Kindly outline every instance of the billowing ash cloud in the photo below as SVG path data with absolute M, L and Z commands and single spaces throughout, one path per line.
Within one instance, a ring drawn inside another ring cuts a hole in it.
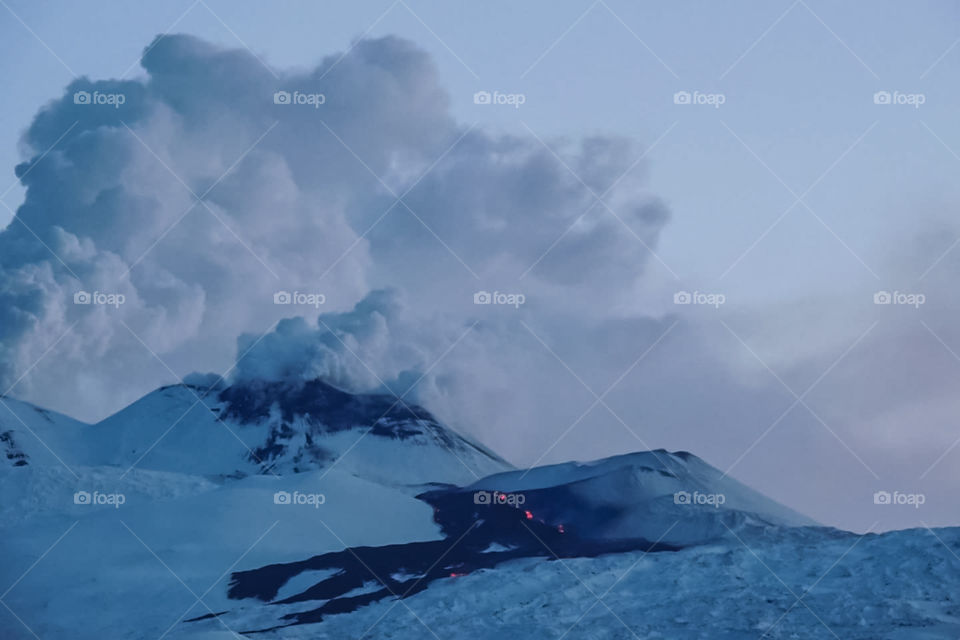
M 324 314 L 314 322 L 302 317 L 282 319 L 274 331 L 263 336 L 244 334 L 239 341 L 240 354 L 234 379 L 241 383 L 259 380 L 283 381 L 291 384 L 321 378 L 339 387 L 358 392 L 371 391 L 405 393 L 408 389 L 401 389 L 387 380 L 398 383 L 403 374 L 412 375 L 423 366 L 428 355 L 422 348 L 424 341 L 405 318 L 403 305 L 396 290 L 374 290 L 349 311 Z
M 649 262 L 668 217 L 666 208 L 644 189 L 643 149 L 628 139 L 601 136 L 572 141 L 493 133 L 453 119 L 429 56 L 400 38 L 362 40 L 347 52 L 330 55 L 308 70 L 275 76 L 247 52 L 222 50 L 189 36 L 169 36 L 155 40 L 143 54 L 144 78 L 133 81 L 76 81 L 38 114 L 22 140 L 31 159 L 16 168 L 27 197 L 0 239 L 0 390 L 87 419 L 98 418 L 143 394 L 193 371 L 213 371 L 234 380 L 300 381 L 319 376 L 347 389 L 401 393 L 520 464 L 587 458 L 652 447 L 689 450 L 822 521 L 865 529 L 880 517 L 886 526 L 916 524 L 919 514 L 873 511 L 872 493 L 879 489 L 929 492 L 929 524 L 951 523 L 950 501 L 960 486 L 955 447 L 959 341 L 955 287 L 960 251 L 950 251 L 956 225 L 909 244 L 900 233 L 891 246 L 919 248 L 898 264 L 884 264 L 882 281 L 853 282 L 841 297 L 818 295 L 748 308 L 731 293 L 725 309 L 670 305 L 674 291 L 698 286 L 648 274 Z M 877 288 L 925 293 L 923 309 L 871 302 Z
M 603 315 L 637 280 L 667 216 L 664 207 L 642 190 L 641 148 L 626 139 L 597 137 L 574 143 L 551 140 L 549 149 L 535 136 L 496 135 L 454 121 L 430 58 L 408 42 L 392 37 L 360 41 L 346 53 L 329 55 L 313 68 L 276 77 L 248 52 L 217 48 L 190 36 L 165 36 L 153 41 L 143 55 L 144 78 L 131 81 L 79 79 L 39 112 L 22 139 L 32 158 L 16 168 L 27 198 L 0 239 L 0 386 L 17 395 L 91 420 L 191 370 L 228 370 L 235 359 L 238 334 L 261 335 L 283 317 L 304 316 L 284 322 L 243 360 L 237 375 L 288 378 L 323 375 L 347 387 L 377 388 L 380 379 L 417 378 L 478 315 L 471 296 L 479 289 L 523 291 L 530 307 L 562 313 L 573 299 Z M 296 338 L 332 329 L 345 341 L 314 337 L 308 351 L 288 347 Z M 367 294 L 385 286 L 403 291 L 406 313 L 386 294 Z M 600 193 L 615 215 L 596 203 Z M 329 328 L 312 321 L 322 312 Z M 501 310 L 482 309 L 489 320 Z

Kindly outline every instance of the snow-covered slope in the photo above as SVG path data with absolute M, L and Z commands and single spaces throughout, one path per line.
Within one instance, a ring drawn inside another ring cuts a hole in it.
M 0 446 L 11 464 L 29 464 L 32 457 L 45 464 L 109 465 L 225 477 L 265 473 L 275 475 L 335 467 L 375 481 L 411 485 L 433 482 L 463 484 L 513 467 L 478 444 L 440 424 L 427 410 L 384 395 L 347 393 L 317 380 L 296 386 L 274 383 L 240 385 L 211 389 L 183 384 L 160 388 L 99 423 L 90 426 L 9 398 L 5 416 L 0 413 Z
M 58 456 L 68 456 L 77 463 L 86 462 L 84 453 L 87 449 L 86 437 L 90 435 L 87 424 L 58 413 L 6 396 L 0 396 L 0 466 L 25 466 L 31 464 L 47 465 L 58 464 Z
M 497 456 L 440 424 L 423 408 L 396 403 L 393 397 L 349 394 L 318 382 L 297 386 L 226 387 L 209 390 L 188 384 L 161 388 L 93 426 L 4 397 L 0 414 L 0 584 L 10 588 L 0 608 L 0 638 L 158 638 L 166 631 L 179 636 L 183 619 L 226 608 L 229 573 L 356 546 L 372 546 L 443 539 L 430 506 L 414 497 L 433 483 L 463 483 L 512 467 Z
M 433 482 L 463 483 L 514 467 L 490 450 L 442 425 L 426 410 L 391 396 L 375 394 L 351 394 L 317 380 L 296 386 L 274 383 L 235 385 L 219 393 L 221 418 L 227 422 L 265 427 L 269 430 L 266 441 L 252 451 L 252 456 L 273 470 L 294 471 L 323 467 L 342 456 L 342 464 L 351 472 L 394 485 Z
M 383 545 L 398 541 L 440 539 L 430 507 L 399 489 L 387 487 L 338 470 L 309 472 L 278 477 L 263 475 L 215 482 L 198 475 L 135 469 L 126 475 L 122 467 L 73 467 L 76 478 L 62 466 L 26 466 L 0 469 L 3 499 L 0 503 L 0 584 L 12 587 L 3 600 L 20 620 L 0 606 L 0 639 L 49 639 L 158 638 L 168 629 L 174 637 L 181 635 L 182 620 L 227 608 L 227 584 L 231 571 L 300 559 L 320 552 L 341 550 L 348 545 Z M 76 505 L 75 493 L 123 497 L 98 505 L 95 499 Z
M 752 638 L 956 638 L 960 633 L 960 533 L 956 530 L 898 532 L 862 538 L 822 527 L 732 479 L 692 454 L 651 451 L 522 471 L 440 424 L 426 411 L 386 396 L 349 394 L 318 381 L 301 385 L 251 384 L 221 388 L 179 385 L 159 389 L 98 424 L 90 425 L 7 398 L 0 400 L 0 586 L 0 637 L 57 639 L 234 638 L 239 631 L 253 638 L 429 637 Z
M 441 638 L 553 640 L 609 639 L 730 640 L 956 640 L 960 633 L 960 528 L 902 531 L 863 536 L 821 528 L 787 528 L 768 531 L 765 536 L 660 553 L 631 552 L 557 560 L 519 559 L 463 576 L 444 578 L 400 601 L 389 597 L 345 614 L 329 615 L 319 624 L 295 626 L 249 636 L 261 640 L 312 640 L 350 638 Z M 244 609 L 226 621 L 234 630 L 263 627 L 263 609 Z M 230 637 L 216 621 L 191 622 L 191 633 L 210 632 L 210 640 Z M 320 603 L 274 605 L 284 613 Z
M 398 543 L 376 548 L 353 548 L 234 574 L 229 595 L 239 600 L 255 599 L 270 604 L 265 608 L 248 603 L 221 616 L 245 633 L 314 624 L 401 593 L 419 593 L 448 578 L 486 571 L 523 558 L 574 558 L 630 551 L 665 552 L 721 541 L 732 542 L 764 536 L 766 532 L 813 526 L 815 523 L 733 480 L 692 454 L 659 450 L 623 455 L 588 463 L 568 463 L 491 475 L 464 487 L 437 487 L 417 497 L 433 506 L 435 520 L 445 535 L 445 540 Z M 382 576 L 372 585 L 366 585 L 371 576 Z
M 589 463 L 573 462 L 493 474 L 449 495 L 454 498 L 482 491 L 522 496 L 524 507 L 540 519 L 594 539 L 624 539 L 639 538 L 681 546 L 713 540 L 745 525 L 812 526 L 818 523 L 764 496 L 721 472 L 692 453 L 657 450 L 620 455 Z

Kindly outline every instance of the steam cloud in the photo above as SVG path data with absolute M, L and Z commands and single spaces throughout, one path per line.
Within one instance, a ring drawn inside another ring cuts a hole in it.
M 581 289 L 582 299 L 603 300 L 638 277 L 648 256 L 631 233 L 652 245 L 667 217 L 663 206 L 641 191 L 637 145 L 624 139 L 591 138 L 574 147 L 556 141 L 550 150 L 534 138 L 489 134 L 454 122 L 428 55 L 397 37 L 360 41 L 344 55 L 331 55 L 309 71 L 285 74 L 279 81 L 248 52 L 219 49 L 190 36 L 165 36 L 151 43 L 142 57 L 145 79 L 132 81 L 76 81 L 39 112 L 23 139 L 33 158 L 16 168 L 27 195 L 14 220 L 0 236 L 0 378 L 5 387 L 18 381 L 15 393 L 90 419 L 190 370 L 229 369 L 240 333 L 261 333 L 282 317 L 349 310 L 378 285 L 411 291 L 410 306 L 422 312 L 443 311 L 442 326 L 461 326 L 474 309 L 463 305 L 477 288 L 515 282 L 519 274 L 537 264 L 523 284 L 528 296 L 539 290 L 545 307 Z M 325 375 L 350 388 L 377 387 L 376 378 L 425 366 L 448 345 L 433 344 L 454 332 L 436 328 L 423 348 L 415 341 L 388 354 L 391 339 L 418 340 L 414 331 L 391 337 L 382 334 L 398 308 L 375 295 L 334 323 L 352 322 L 351 343 L 382 371 L 373 376 L 365 365 L 332 359 L 346 353 L 341 344 L 321 341 L 305 351 L 283 345 L 306 332 L 306 320 L 286 320 L 242 366 L 238 375 L 282 376 Z M 275 306 L 273 296 L 278 291 L 322 294 L 325 306 Z M 73 296 L 78 292 L 122 295 L 123 305 L 74 305 Z M 620 221 L 600 210 L 591 189 L 617 208 Z M 310 104 L 281 96 L 323 96 Z M 565 228 L 594 205 L 588 213 L 556 243 Z
M 0 391 L 91 421 L 191 371 L 228 372 L 233 379 L 299 381 L 319 376 L 347 389 L 403 393 L 520 464 L 654 447 L 695 450 L 720 467 L 735 463 L 759 436 L 764 441 L 733 471 L 772 496 L 826 521 L 842 522 L 878 487 L 864 464 L 887 471 L 890 486 L 917 487 L 917 477 L 955 441 L 957 364 L 938 341 L 959 348 L 955 283 L 960 266 L 938 239 L 956 236 L 955 225 L 916 242 L 917 252 L 887 272 L 920 274 L 942 252 L 944 257 L 923 283 L 929 334 L 907 311 L 871 305 L 875 281 L 843 299 L 810 299 L 749 309 L 731 305 L 724 318 L 764 361 L 763 365 L 713 317 L 678 313 L 668 302 L 678 283 L 657 281 L 647 270 L 669 216 L 666 207 L 644 189 L 643 148 L 629 139 L 599 136 L 573 141 L 493 133 L 455 121 L 429 56 L 397 37 L 362 41 L 307 70 L 275 76 L 247 52 L 220 49 L 189 36 L 163 36 L 145 49 L 139 81 L 78 80 L 39 112 L 22 139 L 29 159 L 15 169 L 27 196 L 0 240 Z M 926 479 L 930 504 L 949 503 L 960 484 L 955 465 L 944 461 Z M 477 291 L 524 294 L 522 307 L 473 304 Z M 783 413 L 794 400 L 779 380 L 800 392 L 830 371 L 808 399 L 818 418 L 802 407 Z M 875 316 L 883 321 L 837 363 Z M 88 304 L 74 304 L 77 292 L 104 294 Z M 865 527 L 873 516 L 864 515 L 849 525 Z

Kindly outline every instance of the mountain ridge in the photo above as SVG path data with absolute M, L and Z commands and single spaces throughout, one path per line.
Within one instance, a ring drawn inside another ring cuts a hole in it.
M 217 475 L 294 473 L 333 466 L 349 451 L 354 459 L 366 455 L 372 461 L 366 470 L 354 469 L 371 477 L 389 479 L 376 469 L 381 463 L 401 476 L 405 470 L 382 459 L 390 451 L 379 445 L 384 440 L 402 441 L 404 455 L 423 455 L 437 467 L 429 478 L 424 467 L 410 466 L 405 475 L 407 484 L 435 481 L 458 483 L 514 467 L 483 445 L 439 422 L 426 408 L 383 394 L 346 392 L 318 379 L 299 384 L 265 382 L 210 386 L 182 383 L 159 387 L 97 423 L 84 423 L 19 400 L 13 400 L 22 415 L 48 418 L 49 425 L 35 425 L 0 414 L 0 443 L 6 454 L 28 465 L 31 455 L 51 442 L 50 451 L 62 450 L 65 464 L 110 464 L 138 466 L 149 469 Z M 62 422 L 75 434 L 66 447 L 56 447 L 65 430 L 55 428 Z M 39 441 L 30 437 L 28 433 L 35 432 Z

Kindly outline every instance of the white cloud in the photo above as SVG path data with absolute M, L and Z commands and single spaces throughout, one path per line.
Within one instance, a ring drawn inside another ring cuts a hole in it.
M 646 446 L 693 450 L 722 467 L 735 462 L 795 399 L 713 316 L 669 304 L 677 282 L 657 282 L 649 268 L 668 215 L 666 207 L 646 191 L 641 146 L 624 138 L 600 136 L 574 141 L 494 134 L 455 122 L 428 55 L 396 37 L 362 41 L 341 60 L 332 54 L 315 68 L 275 78 L 247 53 L 219 49 L 189 36 L 160 38 L 145 56 L 143 81 L 77 81 L 39 113 L 23 138 L 32 158 L 17 169 L 28 192 L 14 222 L 0 234 L 0 381 L 12 394 L 87 419 L 98 418 L 175 377 L 151 350 L 179 376 L 195 370 L 225 370 L 275 322 L 285 319 L 239 362 L 236 379 L 304 380 L 318 375 L 348 389 L 405 391 L 420 379 L 408 396 L 520 463 L 534 462 L 554 443 L 545 460 L 597 457 Z M 877 469 L 896 469 L 902 482 L 917 477 L 951 442 L 951 390 L 958 362 L 907 310 L 874 307 L 869 298 L 876 281 L 845 297 L 815 297 L 760 309 L 743 308 L 732 294 L 722 313 L 729 324 L 798 394 L 821 375 L 875 318 L 882 323 L 807 399 L 835 435 L 800 407 L 786 416 L 735 470 L 747 480 L 819 518 L 869 518 L 854 500 L 819 500 L 841 483 L 867 491 L 875 481 L 845 446 Z M 921 312 L 930 329 L 960 353 L 952 290 L 960 265 L 949 254 L 922 283 L 929 303 Z M 888 271 L 917 277 L 944 249 L 939 233 Z M 76 104 L 72 95 L 78 90 L 125 94 L 121 107 Z M 473 305 L 474 292 L 523 293 L 523 306 Z M 72 297 L 78 290 L 124 295 L 123 305 L 75 305 Z M 324 94 L 323 105 L 274 103 L 277 90 Z M 277 291 L 324 295 L 321 306 L 273 304 Z M 925 424 L 923 445 L 905 446 L 906 414 Z M 960 484 L 946 461 L 929 478 L 954 487 Z

